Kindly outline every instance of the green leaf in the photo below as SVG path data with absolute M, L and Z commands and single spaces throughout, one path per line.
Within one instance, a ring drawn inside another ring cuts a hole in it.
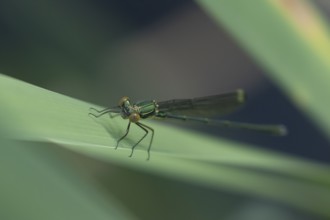
M 265 198 L 323 216 L 330 217 L 328 206 L 330 202 L 330 185 L 329 166 L 314 163 L 269 151 L 257 149 L 251 146 L 239 144 L 232 141 L 227 141 L 196 132 L 189 131 L 149 121 L 144 122 L 154 128 L 156 132 L 149 162 L 145 161 L 147 155 L 145 150 L 148 141 L 143 141 L 134 154 L 133 158 L 129 158 L 130 148 L 143 134 L 134 124 L 127 138 L 121 143 L 118 149 L 114 150 L 116 141 L 125 131 L 127 122 L 120 117 L 111 118 L 107 115 L 97 120 L 88 116 L 90 106 L 96 107 L 91 104 L 71 98 L 1 75 L 0 79 L 1 121 L 2 129 L 6 130 L 7 136 L 17 140 L 52 142 L 75 151 L 104 161 L 108 161 L 152 173 L 191 182 L 216 189 L 225 189 L 234 193 Z
M 318 11 L 305 1 L 266 1 L 262 0 L 242 1 L 220 0 L 222 1 L 208 0 L 196 0 L 214 20 L 228 30 L 233 36 L 258 62 L 258 64 L 267 69 L 266 73 L 284 90 L 295 104 L 304 112 L 315 121 L 328 137 L 330 137 L 330 115 L 328 111 L 330 107 L 330 100 L 328 96 L 330 85 L 330 36 L 328 26 L 324 21 Z
M 7 140 L 2 138 L 0 141 L 0 172 L 1 176 L 0 187 L 0 219 L 17 219 L 32 220 L 45 219 L 49 220 L 68 219 L 78 219 L 82 220 L 99 219 L 105 220 L 114 219 L 136 219 L 125 209 L 113 198 L 106 197 L 101 190 L 95 189 L 89 181 L 76 173 L 66 164 L 59 160 L 54 160 L 50 161 L 40 153 L 37 153 L 33 143 L 28 144 L 20 142 Z

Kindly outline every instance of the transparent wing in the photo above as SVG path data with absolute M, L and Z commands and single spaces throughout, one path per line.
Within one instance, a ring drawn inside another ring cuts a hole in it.
M 216 95 L 189 99 L 177 99 L 159 102 L 158 101 L 159 108 L 158 106 L 159 113 L 155 116 L 162 117 L 166 117 L 166 114 L 176 115 L 197 116 L 201 116 L 206 117 L 218 115 L 224 115 L 230 113 L 234 111 L 238 108 L 244 103 L 246 98 L 243 90 L 238 90 L 234 92 Z

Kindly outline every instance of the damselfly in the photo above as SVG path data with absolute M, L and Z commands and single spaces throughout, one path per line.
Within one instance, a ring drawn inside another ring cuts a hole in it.
M 148 134 L 151 130 L 151 137 L 147 152 L 148 153 L 147 160 L 150 160 L 150 150 L 152 145 L 154 134 L 154 129 L 140 122 L 143 119 L 152 118 L 175 119 L 186 121 L 193 121 L 226 128 L 235 129 L 255 131 L 257 132 L 281 136 L 286 134 L 286 128 L 282 125 L 272 125 L 256 124 L 235 122 L 224 120 L 217 120 L 209 118 L 211 116 L 226 114 L 232 112 L 242 105 L 245 101 L 245 94 L 243 90 L 238 90 L 234 92 L 217 95 L 188 99 L 179 99 L 157 102 L 154 100 L 142 101 L 134 103 L 131 103 L 129 98 L 125 96 L 120 99 L 118 106 L 104 109 L 100 111 L 94 108 L 90 108 L 90 110 L 96 111 L 98 114 L 90 113 L 88 114 L 97 118 L 108 113 L 119 113 L 123 119 L 127 119 L 129 120 L 126 131 L 122 137 L 118 139 L 115 150 L 117 148 L 120 142 L 128 135 L 132 122 L 142 129 L 145 133 L 132 147 L 130 157 L 132 156 L 135 148 Z

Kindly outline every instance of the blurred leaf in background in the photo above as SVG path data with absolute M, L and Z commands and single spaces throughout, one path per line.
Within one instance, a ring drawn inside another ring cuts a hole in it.
M 307 1 L 288 0 L 274 1 L 254 1 L 245 3 L 228 1 L 207 1 L 199 1 L 218 22 L 225 25 L 245 47 L 259 62 L 263 66 L 269 70 L 269 75 L 290 95 L 292 100 L 306 113 L 317 122 L 319 126 L 323 128 L 325 134 L 330 135 L 330 118 L 327 110 L 330 106 L 330 102 L 328 98 L 330 82 L 330 35 L 328 27 L 325 21 Z M 239 14 L 240 20 L 233 12 L 234 11 Z

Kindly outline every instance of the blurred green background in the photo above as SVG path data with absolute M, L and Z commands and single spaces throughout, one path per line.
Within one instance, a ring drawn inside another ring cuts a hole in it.
M 162 100 L 210 95 L 243 88 L 248 92 L 249 99 L 244 109 L 225 118 L 232 120 L 260 123 L 281 123 L 287 125 L 290 135 L 280 138 L 223 131 L 208 127 L 175 123 L 183 129 L 192 129 L 226 139 L 232 139 L 257 146 L 262 149 L 269 149 L 317 163 L 329 163 L 329 139 L 305 112 L 298 108 L 286 94 L 267 74 L 268 70 L 237 42 L 224 26 L 217 23 L 198 3 L 184 0 L 176 1 L 133 1 L 77 0 L 57 1 L 52 0 L 36 1 L 5 0 L 0 2 L 0 72 L 5 74 L 65 95 L 103 106 L 115 105 L 120 97 L 127 95 L 133 100 L 150 99 Z M 124 167 L 114 163 L 105 163 L 47 143 L 28 143 L 2 141 L 1 146 L 11 146 L 1 153 L 3 166 L 1 176 L 9 181 L 0 183 L 2 193 L 11 191 L 0 203 L 6 204 L 0 210 L 0 219 L 91 219 L 94 211 L 103 215 L 97 218 L 129 219 L 314 219 L 319 217 L 267 199 L 218 190 L 193 183 L 184 182 Z M 323 16 L 325 22 L 329 22 L 330 4 L 326 1 L 319 0 L 310 2 Z M 31 189 L 37 187 L 45 173 L 53 173 L 54 181 L 47 181 L 46 193 L 31 193 Z M 37 210 L 27 208 L 27 198 L 41 203 L 34 203 L 46 212 L 37 214 Z M 102 194 L 99 204 L 89 204 L 83 192 L 96 197 Z M 62 201 L 65 208 L 78 201 L 83 204 L 76 209 L 57 209 L 58 201 Z M 25 179 L 8 177 L 8 175 L 20 176 L 27 173 L 35 173 Z M 299 1 L 285 1 L 292 7 L 301 7 Z M 6 199 L 18 195 L 18 204 Z M 25 197 L 19 190 L 26 187 L 28 193 Z M 63 188 L 59 189 L 56 180 L 60 180 Z M 103 207 L 100 212 L 94 210 L 99 206 Z M 40 166 L 45 166 L 43 170 L 34 170 Z M 108 212 L 103 212 L 108 207 L 114 208 Z M 76 185 L 78 192 L 71 192 Z M 22 151 L 21 145 L 29 146 Z M 83 207 L 92 207 L 90 211 Z

